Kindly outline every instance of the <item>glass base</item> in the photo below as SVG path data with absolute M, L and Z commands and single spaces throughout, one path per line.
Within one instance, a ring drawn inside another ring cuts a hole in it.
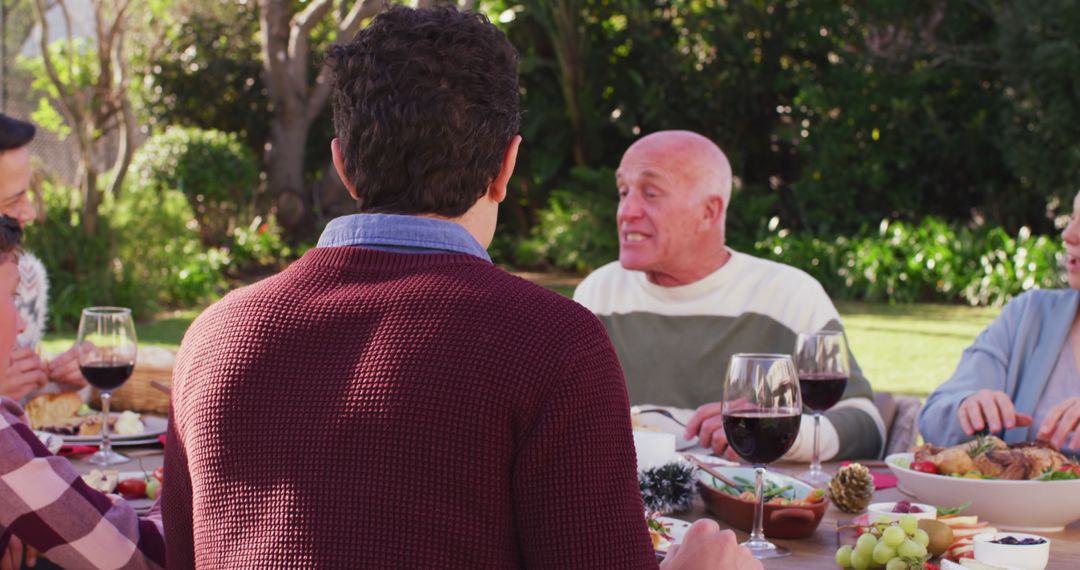
M 749 549 L 755 559 L 759 560 L 785 557 L 789 556 L 793 553 L 784 547 L 778 546 L 766 540 L 755 540 L 751 539 L 739 544 Z
M 109 451 L 99 450 L 84 460 L 88 463 L 99 466 L 109 466 L 129 462 L 130 458 L 110 450 Z
M 827 472 L 821 469 L 811 469 L 798 473 L 795 477 L 815 487 L 821 488 L 828 484 L 831 479 L 831 475 Z

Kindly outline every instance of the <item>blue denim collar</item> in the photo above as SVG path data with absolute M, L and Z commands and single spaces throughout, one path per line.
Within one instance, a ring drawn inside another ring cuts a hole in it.
M 320 237 L 317 247 L 359 246 L 372 249 L 408 253 L 466 253 L 490 262 L 491 258 L 481 244 L 461 225 L 451 221 L 412 215 L 378 214 L 353 214 L 334 219 L 326 227 Z

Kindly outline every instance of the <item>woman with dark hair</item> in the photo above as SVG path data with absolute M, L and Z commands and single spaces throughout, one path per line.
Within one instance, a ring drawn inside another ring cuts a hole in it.
M 51 378 L 62 389 L 74 390 L 84 387 L 86 383 L 79 370 L 75 350 L 71 349 L 56 358 L 49 366 L 41 360 L 35 349 L 42 339 L 46 320 L 48 280 L 44 266 L 38 258 L 24 251 L 17 260 L 20 277 L 16 301 L 19 313 L 26 325 L 10 355 L 6 373 L 0 375 L 0 395 L 19 400 L 45 386 Z M 14 219 L 21 229 L 36 218 L 37 212 L 29 198 L 29 190 L 32 174 L 29 146 L 36 132 L 32 124 L 0 114 L 0 213 Z

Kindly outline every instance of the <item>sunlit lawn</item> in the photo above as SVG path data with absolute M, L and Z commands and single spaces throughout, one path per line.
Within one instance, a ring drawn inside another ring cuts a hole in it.
M 880 303 L 848 303 L 837 304 L 847 329 L 852 349 L 875 389 L 924 396 L 951 374 L 963 350 L 998 313 L 999 309 L 927 304 L 905 305 L 891 305 Z M 176 349 L 190 323 L 198 315 L 199 309 L 166 313 L 151 321 L 136 324 L 139 343 Z M 66 350 L 74 340 L 74 333 L 50 336 L 44 343 L 45 351 L 54 353 Z M 544 283 L 554 290 L 568 296 L 572 294 L 573 284 L 563 281 Z
M 844 321 L 852 349 L 865 373 L 875 389 L 924 396 L 951 375 L 963 351 L 998 313 L 1000 309 L 945 305 L 918 304 L 912 305 L 892 305 L 877 303 L 839 303 L 838 308 Z
M 198 315 L 201 309 L 191 309 L 182 311 L 171 312 L 159 315 L 152 321 L 136 323 L 136 334 L 140 345 L 153 345 L 165 347 L 176 351 L 184 334 L 190 324 Z M 45 351 L 49 353 L 58 353 L 68 349 L 74 341 L 76 333 L 73 331 L 65 334 L 49 335 L 42 344 Z

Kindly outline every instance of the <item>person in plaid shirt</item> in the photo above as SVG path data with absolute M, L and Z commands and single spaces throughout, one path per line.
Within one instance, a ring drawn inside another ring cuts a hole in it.
M 165 552 L 160 510 L 156 504 L 147 516 L 140 519 L 126 502 L 114 495 L 105 495 L 87 485 L 66 459 L 52 455 L 31 430 L 18 404 L 7 398 L 0 398 L 0 542 L 0 568 L 19 567 L 23 542 L 40 552 L 51 561 L 69 568 L 164 568 Z M 6 371 L 16 336 L 25 326 L 15 307 L 14 294 L 19 281 L 17 262 L 21 232 L 17 220 L 7 216 L 0 216 L 0 376 Z M 10 538 L 12 547 L 6 547 Z M 34 556 L 28 556 L 28 565 Z

